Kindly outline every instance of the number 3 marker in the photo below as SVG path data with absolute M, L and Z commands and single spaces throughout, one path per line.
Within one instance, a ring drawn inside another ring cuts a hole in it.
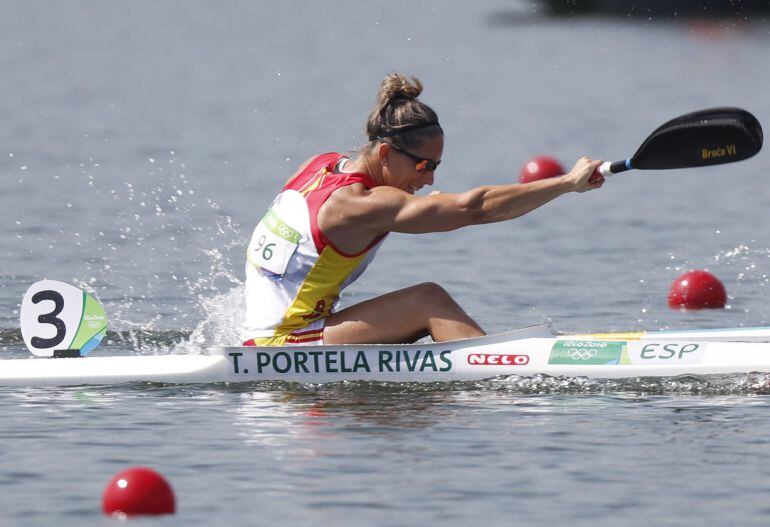
M 69 284 L 51 280 L 42 280 L 32 285 L 25 294 L 21 305 L 20 322 L 22 336 L 28 349 L 35 355 L 49 357 L 59 354 L 64 355 L 85 355 L 94 349 L 101 341 L 107 331 L 107 318 L 101 305 L 92 296 Z

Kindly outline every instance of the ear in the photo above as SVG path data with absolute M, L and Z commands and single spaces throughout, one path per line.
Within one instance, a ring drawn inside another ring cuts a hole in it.
M 377 157 L 380 163 L 384 165 L 387 164 L 392 148 L 391 149 L 390 145 L 384 142 L 379 142 L 377 149 Z

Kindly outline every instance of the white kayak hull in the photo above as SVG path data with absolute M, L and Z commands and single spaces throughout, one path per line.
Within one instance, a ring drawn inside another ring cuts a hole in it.
M 0 360 L 0 386 L 55 386 L 123 383 L 128 382 L 190 383 L 280 381 L 307 383 L 321 383 L 342 381 L 437 382 L 480 380 L 507 375 L 531 376 L 537 374 L 555 376 L 603 378 L 666 377 L 690 374 L 695 375 L 770 372 L 770 328 L 642 333 L 625 333 L 578 335 L 553 335 L 545 325 L 473 339 L 440 343 L 389 345 L 353 345 L 267 348 L 253 347 L 225 347 L 213 349 L 211 355 L 152 355 L 69 358 L 40 358 Z

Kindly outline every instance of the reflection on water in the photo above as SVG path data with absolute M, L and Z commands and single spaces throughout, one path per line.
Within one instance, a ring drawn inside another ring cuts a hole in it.
M 573 417 L 582 413 L 593 415 L 605 408 L 615 411 L 618 405 L 654 405 L 660 408 L 665 397 L 674 397 L 670 412 L 701 416 L 702 420 L 718 421 L 721 410 L 728 411 L 745 400 L 745 395 L 762 395 L 770 393 L 770 374 L 747 375 L 662 378 L 645 378 L 604 380 L 540 376 L 528 377 L 511 376 L 476 382 L 440 383 L 407 383 L 347 382 L 313 385 L 274 382 L 266 383 L 221 384 L 208 388 L 207 393 L 218 393 L 228 401 L 225 410 L 234 416 L 234 421 L 247 444 L 270 448 L 276 459 L 340 455 L 339 442 L 349 441 L 356 436 L 387 439 L 400 436 L 411 430 L 467 425 L 467 412 L 490 416 L 496 413 L 513 413 L 523 419 L 520 425 L 526 428 L 547 426 L 552 417 L 568 412 Z M 680 420 L 671 420 L 669 424 L 677 424 Z
M 241 434 L 248 444 L 270 448 L 276 459 L 300 457 L 307 458 L 340 454 L 340 441 L 349 441 L 352 435 L 390 437 L 408 429 L 428 428 L 442 422 L 451 421 L 459 407 L 456 393 L 442 389 L 405 391 L 401 388 L 391 390 L 383 386 L 362 386 L 355 383 L 339 383 L 327 386 L 308 386 L 288 385 L 282 388 L 271 387 L 270 389 L 239 386 L 227 389 L 236 399 L 228 405 Z
M 665 495 L 652 488 L 638 488 L 639 481 L 652 481 L 689 451 L 729 474 L 757 457 L 767 446 L 759 430 L 765 430 L 767 398 L 747 394 L 766 389 L 768 378 L 759 375 L 713 378 L 641 379 L 606 381 L 540 377 L 509 377 L 470 383 L 397 384 L 362 382 L 304 385 L 281 383 L 178 385 L 139 383 L 111 386 L 0 390 L 0 413 L 3 417 L 0 481 L 8 493 L 17 496 L 48 481 L 46 489 L 76 504 L 83 500 L 81 488 L 61 489 L 68 472 L 79 466 L 98 484 L 116 470 L 140 463 L 167 470 L 169 478 L 181 482 L 184 510 L 210 517 L 222 496 L 254 496 L 276 508 L 259 508 L 260 519 L 274 522 L 303 510 L 339 520 L 360 510 L 363 515 L 378 511 L 436 518 L 448 509 L 456 520 L 469 512 L 466 506 L 452 507 L 453 500 L 462 500 L 479 514 L 492 502 L 521 514 L 530 522 L 549 514 L 534 505 L 557 492 L 566 510 L 585 513 L 588 498 L 596 518 L 607 512 L 603 504 L 621 502 L 634 489 L 642 499 L 656 500 Z M 48 474 L 51 463 L 62 463 L 66 470 L 59 476 Z M 569 488 L 582 489 L 577 494 L 566 492 Z

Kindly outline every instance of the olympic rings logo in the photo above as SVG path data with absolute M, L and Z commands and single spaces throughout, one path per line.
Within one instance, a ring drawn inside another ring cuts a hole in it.
M 594 348 L 587 349 L 575 348 L 570 348 L 566 350 L 568 354 L 571 359 L 576 360 L 587 361 L 593 358 L 598 354 L 598 350 Z
M 285 224 L 281 222 L 282 223 L 273 224 L 272 227 L 279 231 L 279 235 L 280 237 L 291 241 L 300 234 L 290 227 Z

